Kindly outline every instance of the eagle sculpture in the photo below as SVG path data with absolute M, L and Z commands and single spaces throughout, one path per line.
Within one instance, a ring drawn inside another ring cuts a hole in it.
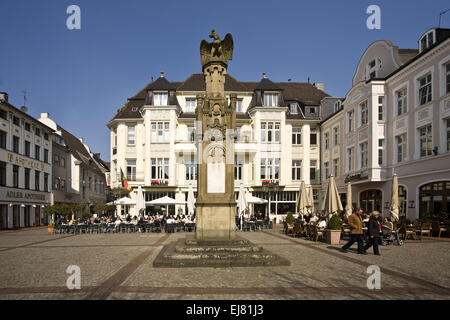
M 220 38 L 213 28 L 209 36 L 209 37 L 214 39 L 212 43 L 207 42 L 206 40 L 202 40 L 200 46 L 201 63 L 203 66 L 209 62 L 214 61 L 219 61 L 228 64 L 228 60 L 232 60 L 233 46 L 233 39 L 231 34 L 229 33 L 225 36 L 224 40 L 220 40 Z

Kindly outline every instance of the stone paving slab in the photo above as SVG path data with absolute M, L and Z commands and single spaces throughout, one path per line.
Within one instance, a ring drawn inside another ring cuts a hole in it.
M 291 299 L 450 299 L 449 242 L 428 240 L 407 242 L 404 246 L 389 246 L 380 248 L 382 256 L 361 256 L 352 251 L 346 254 L 337 250 L 338 246 L 330 246 L 324 243 L 284 236 L 279 228 L 258 232 L 238 232 L 241 236 L 291 261 L 291 265 L 275 267 L 196 268 L 173 269 L 152 267 L 153 261 L 165 244 L 185 237 L 187 233 L 164 234 L 149 233 L 116 234 L 48 235 L 46 229 L 0 234 L 0 299 L 185 299 L 189 300 L 206 299 L 244 300 Z M 372 264 L 379 265 L 382 270 L 382 290 L 369 290 L 366 286 L 367 277 L 366 268 Z M 70 264 L 80 265 L 82 290 L 68 290 L 66 286 L 67 275 L 66 268 Z

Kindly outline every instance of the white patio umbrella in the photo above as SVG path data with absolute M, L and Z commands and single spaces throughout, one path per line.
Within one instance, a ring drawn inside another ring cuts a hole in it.
M 344 210 L 343 209 L 342 204 L 340 200 L 339 194 L 336 185 L 335 180 L 333 176 L 331 176 L 329 180 L 328 187 L 327 187 L 325 196 L 322 203 L 321 210 L 326 212 L 324 213 L 327 217 Z
M 143 216 L 143 212 L 145 211 L 145 201 L 143 193 L 142 188 L 143 187 L 139 186 L 137 191 L 136 206 L 135 205 L 136 210 L 136 214 L 142 214 Z
M 243 222 L 242 219 L 243 213 L 248 206 L 248 205 L 244 189 L 242 182 L 239 189 L 239 192 L 238 199 L 237 203 L 240 220 L 240 225 L 242 230 L 242 226 Z
M 166 207 L 166 212 L 168 212 L 168 206 L 170 205 L 181 204 L 185 204 L 185 202 L 178 202 L 174 199 L 167 196 L 166 196 L 146 202 L 146 204 L 151 205 L 157 205 L 161 206 L 165 205 Z
M 345 216 L 348 218 L 352 213 L 352 193 L 351 184 L 349 183 L 348 182 L 347 187 L 346 201 L 345 212 Z
M 389 210 L 391 215 L 391 219 L 394 221 L 398 221 L 399 219 L 399 208 L 398 189 L 398 178 L 396 174 L 393 175 L 392 186 L 392 195 L 390 208 Z
M 132 198 L 124 197 L 114 201 L 114 204 L 125 205 L 135 205 L 136 203 L 136 201 L 131 199 Z
M 307 194 L 308 204 L 307 208 L 310 207 L 308 208 L 312 208 L 314 207 L 313 194 L 312 188 L 313 187 L 309 186 L 307 188 Z
M 297 209 L 298 210 L 303 214 L 304 214 L 307 207 L 310 207 L 309 199 L 307 190 L 306 189 L 304 181 L 302 181 L 296 203 Z
M 194 195 L 194 193 L 192 185 L 193 184 L 189 184 L 188 195 L 187 201 L 188 215 L 192 215 L 194 214 L 195 202 L 196 201 Z
M 246 194 L 246 198 L 247 204 L 261 204 L 268 203 L 268 201 L 267 200 L 256 197 L 249 194 Z

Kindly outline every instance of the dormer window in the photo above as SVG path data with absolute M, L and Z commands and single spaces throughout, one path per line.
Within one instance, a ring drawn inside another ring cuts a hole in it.
M 298 114 L 297 104 L 293 103 L 291 104 L 290 105 L 290 113 L 293 114 Z
M 316 107 L 308 107 L 309 113 L 312 114 L 316 114 Z
M 195 112 L 196 106 L 196 99 L 194 98 L 187 98 L 186 101 L 186 112 Z
M 420 52 L 421 52 L 427 49 L 433 45 L 435 41 L 434 32 L 434 30 L 431 31 L 426 33 L 420 40 Z
M 238 99 L 236 102 L 236 112 L 243 112 L 242 109 L 242 104 L 243 100 L 242 99 Z
M 376 78 L 378 75 L 378 71 L 381 67 L 381 60 L 378 58 L 374 58 L 376 59 L 371 60 L 366 67 L 366 80 L 368 80 Z
M 264 96 L 264 106 L 273 107 L 274 107 L 278 105 L 277 101 L 278 95 L 275 93 L 265 93 Z
M 154 106 L 167 106 L 167 102 L 168 96 L 167 92 L 163 93 L 154 93 Z
M 339 100 L 335 102 L 334 107 L 334 112 L 336 112 L 340 110 L 341 106 L 341 101 Z

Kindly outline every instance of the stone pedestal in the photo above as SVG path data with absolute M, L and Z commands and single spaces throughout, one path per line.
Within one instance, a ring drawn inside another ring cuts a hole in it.
M 264 249 L 260 246 L 255 246 L 249 241 L 238 236 L 233 240 L 199 240 L 191 236 L 177 241 L 165 246 L 156 258 L 153 264 L 154 267 L 167 268 L 200 267 L 214 267 L 218 268 L 235 267 L 277 266 L 289 266 L 291 262 Z
M 196 213 L 196 238 L 200 240 L 214 239 L 219 240 L 230 240 L 235 238 L 235 205 L 223 204 L 214 204 L 213 206 L 205 204 L 197 204 Z

